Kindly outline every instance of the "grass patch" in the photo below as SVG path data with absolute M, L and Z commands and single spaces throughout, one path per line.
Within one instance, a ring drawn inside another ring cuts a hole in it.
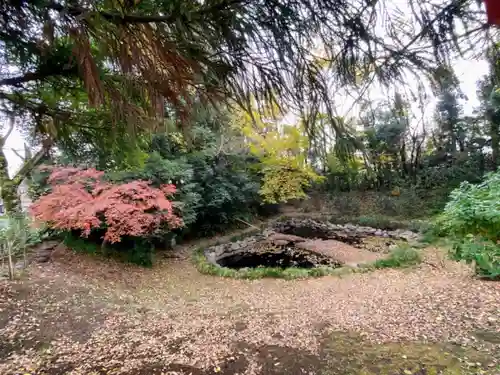
M 419 251 L 407 245 L 408 246 L 401 245 L 391 251 L 391 252 L 387 258 L 378 260 L 374 264 L 375 268 L 404 268 L 414 266 L 421 263 L 422 259 L 421 255 Z
M 494 361 L 492 357 L 486 353 L 470 348 L 465 348 L 449 343 L 434 343 L 412 342 L 376 344 L 365 341 L 356 333 L 333 332 L 324 340 L 321 357 L 324 362 L 321 373 L 327 375 L 378 375 L 382 374 L 421 375 L 461 375 L 498 374 L 498 367 L 488 366 Z
M 324 266 L 314 268 L 303 268 L 291 267 L 287 268 L 265 267 L 250 268 L 234 269 L 215 265 L 208 262 L 203 252 L 204 248 L 200 248 L 193 253 L 193 262 L 200 273 L 208 275 L 240 279 L 280 278 L 288 280 L 297 279 L 301 279 L 331 275 L 339 276 L 354 272 L 364 272 L 373 268 L 367 267 L 360 268 L 342 267 L 337 268 Z

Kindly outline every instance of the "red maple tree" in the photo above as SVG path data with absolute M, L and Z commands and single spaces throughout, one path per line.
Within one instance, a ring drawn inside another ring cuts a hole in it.
M 42 196 L 32 205 L 31 211 L 35 219 L 46 222 L 54 229 L 73 230 L 80 230 L 83 236 L 88 236 L 93 229 L 105 229 L 104 241 L 112 243 L 119 242 L 123 236 L 132 236 L 137 237 L 149 235 L 163 223 L 167 223 L 171 229 L 180 227 L 184 224 L 180 218 L 174 214 L 172 202 L 167 197 L 175 193 L 176 189 L 174 185 L 163 185 L 159 189 L 152 187 L 148 181 L 136 181 L 120 184 L 113 184 L 102 180 L 104 172 L 93 169 L 84 169 L 68 167 L 50 167 L 51 173 L 47 181 L 53 189 L 50 193 Z

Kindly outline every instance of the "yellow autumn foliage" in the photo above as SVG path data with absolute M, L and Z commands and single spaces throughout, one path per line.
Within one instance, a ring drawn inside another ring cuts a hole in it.
M 247 117 L 242 128 L 242 132 L 250 143 L 249 148 L 251 153 L 260 159 L 263 176 L 263 180 L 260 193 L 264 201 L 268 203 L 275 203 L 284 202 L 294 199 L 305 199 L 307 195 L 304 189 L 313 183 L 321 181 L 323 177 L 318 175 L 307 163 L 306 159 L 308 144 L 308 139 L 301 127 L 288 125 L 280 125 L 271 121 L 264 122 L 260 116 L 254 113 L 254 118 Z

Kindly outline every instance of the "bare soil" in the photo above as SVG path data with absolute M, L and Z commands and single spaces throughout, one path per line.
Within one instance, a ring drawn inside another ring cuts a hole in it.
M 151 270 L 69 252 L 42 266 L 33 266 L 26 277 L 14 282 L 0 281 L 0 374 L 124 374 L 131 375 L 180 374 L 204 375 L 209 374 L 322 374 L 326 375 L 369 374 L 499 374 L 500 346 L 500 284 L 473 279 L 469 268 L 446 260 L 438 249 L 428 249 L 424 265 L 410 270 L 384 270 L 344 276 L 292 281 L 266 279 L 249 281 L 226 279 L 198 274 L 188 259 L 163 259 Z
M 341 264 L 356 265 L 360 264 L 371 263 L 381 258 L 383 254 L 373 252 L 355 247 L 339 241 L 333 240 L 323 240 L 318 239 L 314 240 L 309 240 L 296 244 L 297 247 L 309 250 L 329 257 L 336 260 Z

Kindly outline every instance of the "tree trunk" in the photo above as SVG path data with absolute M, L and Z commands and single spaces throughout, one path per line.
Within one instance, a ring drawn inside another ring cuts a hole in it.
M 500 123 L 492 119 L 492 121 L 490 121 L 490 132 L 492 152 L 493 162 L 493 167 L 495 171 L 500 165 Z
M 21 204 L 17 189 L 18 185 L 9 180 L 9 181 L 4 182 L 3 186 L 1 186 L 1 196 L 4 206 L 5 213 L 9 216 L 14 216 L 22 211 Z
M 107 243 L 106 239 L 103 238 L 103 240 L 101 244 L 101 253 L 102 255 L 106 255 L 107 253 Z
M 8 265 L 9 279 L 12 280 L 14 279 L 15 273 L 14 268 L 14 264 L 12 258 L 12 247 L 10 241 L 7 241 L 6 248 L 8 261 Z
M 13 181 L 9 178 L 8 171 L 8 167 L 7 160 L 3 151 L 4 150 L 0 150 L 0 196 L 3 202 L 5 213 L 9 215 L 14 214 L 20 212 L 21 208 L 20 200 L 17 191 L 19 184 Z
M 401 168 L 401 173 L 402 177 L 405 177 L 409 175 L 407 160 L 406 147 L 406 143 L 403 139 L 399 152 L 400 156 Z
M 39 151 L 33 156 L 28 159 L 25 159 L 24 164 L 14 177 L 10 179 L 8 172 L 8 163 L 2 148 L 5 141 L 5 137 L 0 139 L 0 166 L 0 197 L 2 198 L 5 210 L 8 215 L 14 215 L 22 212 L 20 198 L 18 192 L 18 188 L 25 178 L 26 179 L 37 165 L 41 162 L 48 149 L 51 147 L 52 143 L 46 143 L 40 151 Z M 26 154 L 29 158 L 29 153 Z

